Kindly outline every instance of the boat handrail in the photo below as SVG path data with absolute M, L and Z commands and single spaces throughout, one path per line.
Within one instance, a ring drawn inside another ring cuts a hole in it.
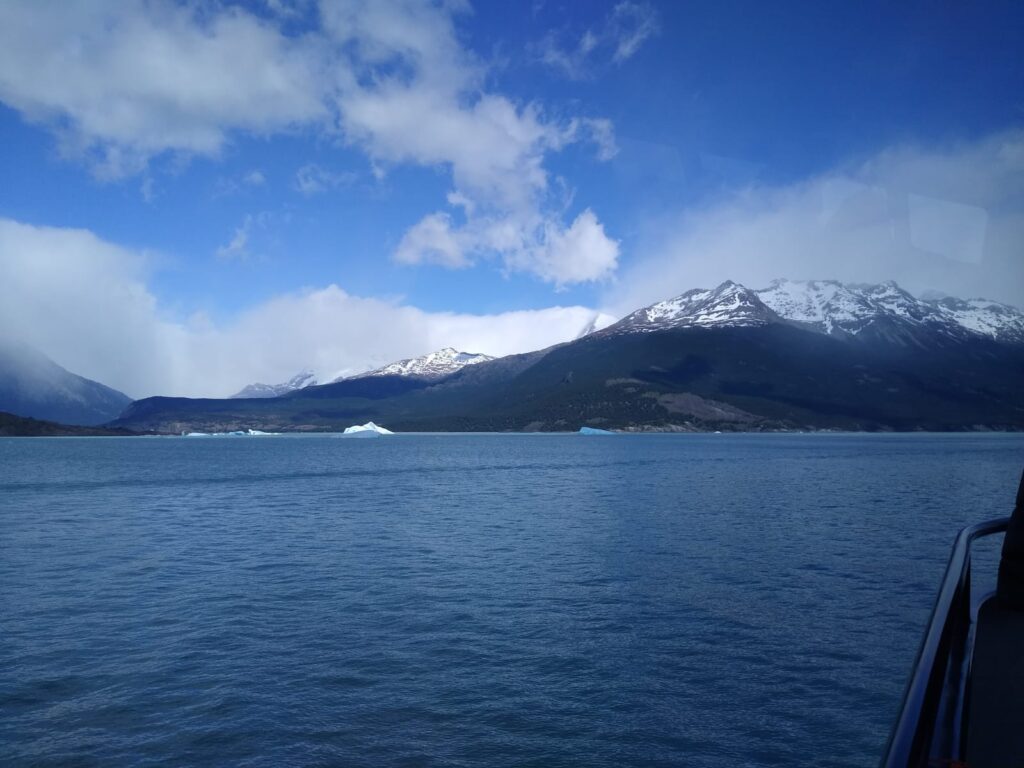
M 902 706 L 881 765 L 885 768 L 905 768 L 931 765 L 937 756 L 952 763 L 963 759 L 965 723 L 963 709 L 965 688 L 970 669 L 972 636 L 970 569 L 971 544 L 975 539 L 1007 531 L 1010 517 L 1003 517 L 965 528 L 957 535 L 925 635 L 920 647 L 904 697 Z

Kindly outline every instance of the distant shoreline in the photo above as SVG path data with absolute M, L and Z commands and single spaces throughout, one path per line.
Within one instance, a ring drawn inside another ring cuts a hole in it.
M 124 428 L 110 428 L 99 426 L 89 426 L 69 425 L 28 417 L 24 417 L 0 411 L 0 437 L 66 437 L 70 436 L 87 437 L 129 437 L 142 436 L 155 433 L 138 432 Z
M 634 426 L 609 430 L 616 435 L 692 435 L 821 434 L 881 435 L 944 434 L 1023 434 L 1024 429 L 1016 427 L 994 427 L 983 425 L 953 429 L 939 429 L 915 428 L 905 429 L 883 428 L 875 429 L 799 428 L 733 429 L 705 429 L 672 425 L 662 427 Z M 135 431 L 120 427 L 86 426 L 70 425 L 0 412 L 0 437 L 187 437 L 180 432 Z M 553 430 L 435 430 L 395 431 L 396 435 L 569 435 L 579 434 L 577 429 Z M 321 430 L 299 429 L 278 429 L 263 435 L 243 435 L 238 437 L 252 437 L 338 435 L 342 434 L 341 427 Z M 192 440 L 206 437 L 234 437 L 227 432 L 210 432 L 202 435 L 192 435 Z

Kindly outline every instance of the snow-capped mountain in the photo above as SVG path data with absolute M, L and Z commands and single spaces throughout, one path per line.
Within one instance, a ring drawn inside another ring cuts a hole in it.
M 467 366 L 489 361 L 495 359 L 489 355 L 463 352 L 448 347 L 419 357 L 401 360 L 377 369 L 353 376 L 336 379 L 338 381 L 383 376 L 398 376 L 430 380 L 442 378 Z
M 757 292 L 765 304 L 785 319 L 807 325 L 832 335 L 861 335 L 880 336 L 896 342 L 924 344 L 929 338 L 961 341 L 982 337 L 1010 343 L 1024 343 L 1024 314 L 1012 307 L 983 299 L 962 300 L 951 297 L 936 299 L 916 298 L 892 281 L 875 285 L 853 285 L 830 281 L 798 281 L 776 280 L 767 288 Z
M 787 322 L 834 336 L 884 340 L 891 343 L 923 345 L 938 341 L 963 341 L 981 337 L 1008 343 L 1024 343 L 1024 313 L 1010 306 L 982 299 L 963 300 L 950 297 L 926 300 L 916 298 L 893 282 L 871 285 L 846 284 L 835 281 L 795 281 L 780 279 L 761 290 L 751 290 L 729 280 L 715 288 L 691 290 L 673 299 L 656 303 L 631 314 L 605 331 L 609 333 L 647 332 L 672 328 L 757 326 L 777 322 Z
M 793 281 L 781 279 L 772 282 L 769 287 L 756 292 L 759 298 L 782 318 L 809 325 L 830 334 L 841 332 L 855 334 L 874 318 L 885 314 L 885 309 L 874 304 L 860 292 L 836 281 Z
M 277 397 L 299 389 L 318 384 L 315 374 L 307 370 L 295 375 L 286 382 L 273 385 L 255 383 L 248 385 L 237 393 L 231 396 L 231 399 L 256 398 L 268 398 Z
M 450 349 L 386 366 L 359 376 L 290 393 L 271 401 L 196 401 L 180 398 L 151 398 L 133 403 L 117 423 L 132 429 L 215 431 L 256 428 L 266 431 L 338 429 L 350 426 L 356 414 L 399 431 L 468 430 L 489 431 L 607 429 L 735 430 L 770 431 L 781 429 L 906 430 L 1024 429 L 1024 389 L 1020 387 L 1024 342 L 1018 343 L 1024 315 L 1014 308 L 992 302 L 937 297 L 922 301 L 894 284 L 856 285 L 825 281 L 777 281 L 758 292 L 729 281 L 711 290 L 694 290 L 635 312 L 615 324 L 563 344 L 478 365 L 486 356 L 467 355 Z
M 830 335 L 882 340 L 902 346 L 909 344 L 920 346 L 940 341 L 964 341 L 972 337 L 972 332 L 942 314 L 930 303 L 916 298 L 893 282 L 871 285 L 853 285 L 830 281 L 800 281 L 776 280 L 768 287 L 757 292 L 763 301 L 784 319 L 810 327 Z
M 713 289 L 693 289 L 674 298 L 654 304 L 634 312 L 600 333 L 611 335 L 616 334 L 646 332 L 677 328 L 729 326 L 727 327 L 756 326 L 779 321 L 779 316 L 763 303 L 757 293 L 731 281 L 727 281 Z
M 946 297 L 928 302 L 940 312 L 954 322 L 975 333 L 1008 343 L 1024 344 L 1024 313 L 1011 306 L 984 299 L 975 299 L 963 300 L 951 297 Z

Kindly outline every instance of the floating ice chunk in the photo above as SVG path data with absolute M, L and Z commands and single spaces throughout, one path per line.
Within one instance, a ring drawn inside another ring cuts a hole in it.
M 585 426 L 580 428 L 579 434 L 584 435 L 613 435 L 617 433 L 611 431 L 597 428 L 587 427 Z
M 383 435 L 392 435 L 394 433 L 370 421 L 363 425 L 354 425 L 349 427 L 344 430 L 343 435 L 350 437 L 377 437 Z

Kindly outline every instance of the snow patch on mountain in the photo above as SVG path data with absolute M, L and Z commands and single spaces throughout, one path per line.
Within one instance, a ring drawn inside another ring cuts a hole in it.
M 856 334 L 870 320 L 882 313 L 881 308 L 875 307 L 862 295 L 837 281 L 793 281 L 782 279 L 771 282 L 769 287 L 756 292 L 761 301 L 783 318 L 814 326 L 830 334 L 840 331 Z
M 832 280 L 798 281 L 778 279 L 762 290 L 751 290 L 730 280 L 713 289 L 696 289 L 636 311 L 607 330 L 613 333 L 649 332 L 675 328 L 756 326 L 780 322 L 796 323 L 829 335 L 870 337 L 896 343 L 921 345 L 940 340 L 966 340 L 981 336 L 1007 343 L 1024 343 L 1024 313 L 1011 306 L 981 299 L 962 300 L 950 297 L 918 299 L 892 281 L 873 285 L 847 284 Z
M 713 289 L 696 289 L 636 311 L 608 328 L 603 333 L 624 333 L 647 332 L 675 328 L 728 326 L 735 327 L 764 325 L 779 319 L 775 312 L 765 305 L 756 293 L 732 281 L 727 281 Z
M 449 347 L 418 357 L 401 360 L 374 370 L 352 376 L 335 379 L 337 381 L 378 376 L 395 376 L 412 377 L 431 380 L 438 379 L 451 374 L 465 367 L 493 360 L 493 357 L 483 354 L 462 352 Z
M 297 374 L 284 383 L 272 385 L 257 383 L 250 384 L 230 397 L 233 399 L 254 398 L 268 398 L 277 397 L 293 391 L 318 384 L 317 377 L 310 371 L 306 370 Z
M 946 297 L 930 302 L 947 318 L 974 333 L 1005 342 L 1024 344 L 1024 314 L 1012 306 L 984 299 L 974 299 L 964 300 L 951 297 Z
M 829 334 L 858 334 L 866 329 L 888 323 L 890 333 L 899 327 L 905 334 L 935 334 L 950 339 L 963 339 L 980 336 L 1011 343 L 1024 343 L 1024 314 L 1010 306 L 983 299 L 964 300 L 951 297 L 917 298 L 891 281 L 874 285 L 852 285 L 831 281 L 800 281 L 776 280 L 766 289 L 757 291 L 763 302 L 785 319 L 810 325 Z

